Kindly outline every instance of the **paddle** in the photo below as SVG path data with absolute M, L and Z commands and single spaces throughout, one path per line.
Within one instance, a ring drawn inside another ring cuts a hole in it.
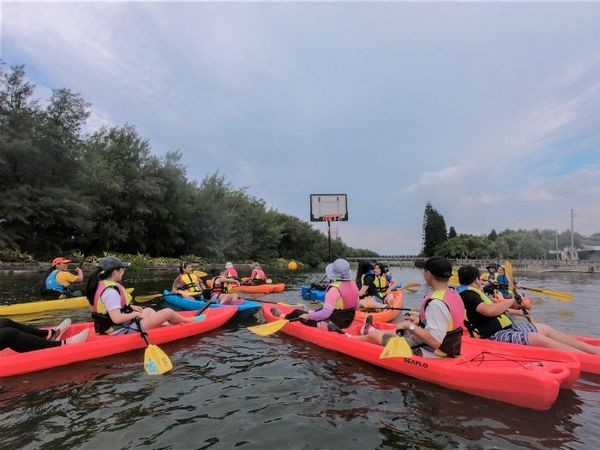
M 147 346 L 144 355 L 144 367 L 146 372 L 150 375 L 160 375 L 172 370 L 173 366 L 171 361 L 164 351 L 157 346 L 149 342 L 147 332 L 143 330 L 140 319 L 136 317 L 135 321 L 137 324 L 141 335 Z M 210 299 L 205 305 L 194 314 L 194 317 L 199 317 L 213 303 Z
M 158 293 L 156 294 L 151 294 L 143 296 L 136 296 L 134 300 L 138 303 L 142 303 L 157 299 L 162 299 L 166 296 L 176 295 L 181 297 L 185 297 L 179 293 L 175 294 L 176 293 L 162 294 Z M 198 292 L 197 295 L 189 295 L 185 298 L 190 297 L 196 297 L 202 295 L 202 292 Z
M 539 293 L 563 302 L 572 302 L 575 296 L 571 293 L 555 290 L 551 290 L 521 286 L 519 288 L 527 290 Z
M 173 367 L 172 363 L 169 358 L 158 346 L 149 343 L 147 332 L 143 330 L 139 318 L 136 318 L 135 321 L 137 324 L 141 335 L 147 346 L 144 355 L 144 367 L 146 372 L 150 375 L 158 375 L 163 374 L 171 370 Z
M 260 336 L 268 336 L 278 331 L 284 327 L 287 323 L 299 320 L 299 318 L 292 319 L 282 319 L 267 323 L 246 328 L 251 332 Z
M 394 336 L 387 343 L 379 357 L 381 359 L 399 357 L 407 357 L 409 358 L 413 356 L 412 350 L 407 340 L 403 337 L 398 336 Z
M 198 277 L 202 278 L 207 276 L 208 274 L 206 272 L 200 271 L 195 271 L 192 273 Z
M 417 283 L 408 283 L 408 284 L 398 287 L 396 287 L 396 289 L 412 291 L 414 293 L 417 289 L 421 287 L 421 284 Z
M 417 312 L 415 309 L 411 308 L 407 308 L 387 307 L 383 306 L 380 308 L 376 307 L 372 308 L 365 308 L 363 309 L 370 310 L 368 309 L 381 310 L 391 310 L 406 311 L 410 312 L 411 311 Z
M 513 275 L 512 268 L 512 264 L 508 259 L 505 264 L 505 274 L 509 282 L 509 290 L 513 292 L 515 299 L 523 314 L 529 323 L 533 323 L 533 319 L 530 315 L 529 312 L 522 303 L 521 297 L 518 293 L 515 288 Z

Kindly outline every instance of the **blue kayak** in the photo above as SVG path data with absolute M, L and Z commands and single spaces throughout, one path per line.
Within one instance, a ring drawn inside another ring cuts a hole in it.
M 302 298 L 306 300 L 316 301 L 323 302 L 325 297 L 325 290 L 312 287 L 313 286 L 302 286 L 301 291 Z
M 165 302 L 184 310 L 197 310 L 203 308 L 206 303 L 206 300 L 197 300 L 180 296 L 182 295 L 175 294 L 166 290 L 163 293 Z M 261 304 L 247 299 L 245 299 L 243 304 L 235 305 L 226 305 L 229 306 L 234 306 L 237 308 L 237 312 L 233 318 L 242 319 L 252 316 L 261 309 Z M 215 303 L 211 304 L 210 308 L 217 308 L 223 306 Z

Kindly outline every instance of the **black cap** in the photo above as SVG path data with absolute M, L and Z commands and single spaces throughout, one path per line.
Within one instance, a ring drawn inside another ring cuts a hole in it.
M 473 283 L 480 275 L 480 271 L 476 267 L 471 265 L 467 265 L 459 268 L 458 273 L 459 283 L 462 285 L 469 285 Z
M 486 268 L 487 269 L 491 268 L 495 268 L 497 270 L 499 268 L 499 264 L 495 263 L 491 263 L 487 265 Z
M 103 271 L 108 272 L 108 271 L 120 268 L 125 268 L 130 267 L 131 263 L 122 261 L 116 257 L 112 256 L 107 256 L 99 260 L 98 264 Z
M 415 267 L 424 269 L 428 271 L 437 277 L 449 279 L 452 275 L 452 265 L 449 260 L 443 257 L 438 256 L 434 256 L 424 260 L 415 260 Z

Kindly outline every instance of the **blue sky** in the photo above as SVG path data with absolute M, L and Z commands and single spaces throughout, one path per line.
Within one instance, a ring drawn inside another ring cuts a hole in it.
M 481 233 L 508 228 L 546 228 L 564 230 L 570 226 L 570 208 L 576 209 L 576 230 L 587 235 L 600 229 L 600 3 L 242 3 L 162 2 L 40 3 L 2 2 L 1 58 L 9 64 L 24 64 L 41 97 L 47 97 L 53 88 L 68 87 L 94 104 L 89 130 L 105 125 L 134 124 L 158 155 L 179 148 L 191 179 L 199 179 L 219 169 L 231 183 L 279 210 L 309 220 L 309 193 L 348 193 L 350 221 L 341 225 L 338 234 L 351 245 L 386 253 L 414 253 L 420 249 L 422 214 L 428 200 L 458 232 Z

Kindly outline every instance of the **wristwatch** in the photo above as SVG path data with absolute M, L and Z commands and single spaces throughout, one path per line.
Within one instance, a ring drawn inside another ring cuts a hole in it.
M 414 331 L 416 328 L 415 324 L 411 324 L 408 329 L 410 332 L 414 332 Z

